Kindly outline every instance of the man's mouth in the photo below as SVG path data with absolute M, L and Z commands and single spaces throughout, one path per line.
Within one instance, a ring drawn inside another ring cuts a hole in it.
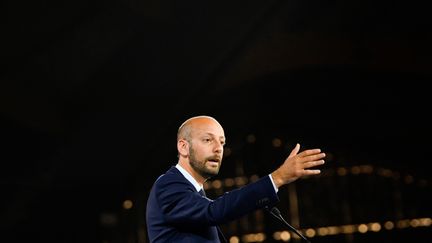
M 221 161 L 219 158 L 209 158 L 211 159 L 206 160 L 212 164 L 217 165 L 219 165 Z

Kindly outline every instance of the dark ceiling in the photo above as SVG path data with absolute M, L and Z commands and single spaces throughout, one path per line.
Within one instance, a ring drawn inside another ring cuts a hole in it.
M 305 147 L 320 147 L 347 163 L 368 163 L 404 170 L 430 178 L 424 167 L 429 163 L 430 131 L 429 82 L 432 77 L 431 19 L 426 3 L 385 1 L 257 1 L 253 0 L 227 1 L 78 1 L 8 1 L 3 11 L 1 58 L 2 69 L 0 86 L 3 150 L 1 181 L 5 194 L 0 223 L 15 238 L 24 229 L 33 232 L 52 227 L 57 234 L 50 237 L 37 233 L 46 240 L 70 242 L 60 236 L 64 229 L 52 222 L 69 217 L 71 221 L 60 221 L 67 228 L 82 220 L 94 222 L 95 213 L 114 208 L 125 198 L 145 194 L 155 177 L 175 162 L 175 132 L 180 122 L 192 115 L 205 114 L 214 116 L 225 126 L 229 147 L 242 147 L 246 136 L 254 134 L 265 143 L 278 136 L 288 146 L 300 141 Z M 270 148 L 262 153 L 273 153 Z M 277 165 L 266 165 L 269 170 Z

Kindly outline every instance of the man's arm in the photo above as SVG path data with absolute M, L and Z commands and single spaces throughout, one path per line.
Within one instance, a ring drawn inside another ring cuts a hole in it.
M 279 200 L 269 177 L 264 177 L 255 182 L 238 189 L 233 190 L 225 193 L 216 199 L 212 200 L 203 197 L 193 190 L 192 186 L 185 186 L 185 183 L 168 180 L 168 177 L 158 181 L 159 184 L 156 192 L 158 204 L 160 207 L 167 222 L 181 226 L 192 225 L 200 226 L 207 225 L 216 225 L 237 219 L 257 209 L 276 204 Z

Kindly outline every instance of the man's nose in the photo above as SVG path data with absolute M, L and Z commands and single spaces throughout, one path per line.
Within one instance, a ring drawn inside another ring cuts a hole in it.
M 221 153 L 223 150 L 223 145 L 221 143 L 217 142 L 214 149 L 215 151 L 216 152 Z

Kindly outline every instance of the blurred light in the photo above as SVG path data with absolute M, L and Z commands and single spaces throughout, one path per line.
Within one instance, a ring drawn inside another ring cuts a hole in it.
M 423 226 L 430 226 L 432 222 L 432 219 L 430 218 L 421 218 L 420 220 L 420 224 Z
M 360 166 L 361 170 L 361 172 L 367 174 L 371 174 L 373 171 L 373 167 L 369 165 L 362 165 L 364 166 Z
M 414 179 L 411 175 L 408 175 L 404 177 L 404 180 L 406 184 L 410 184 L 413 183 Z
M 368 228 L 366 224 L 360 224 L 358 227 L 358 231 L 361 233 L 366 233 L 368 230 Z
M 328 231 L 328 234 L 331 235 L 335 235 L 340 233 L 339 227 L 333 226 L 329 226 L 331 227 L 327 227 Z
M 221 188 L 222 184 L 220 180 L 214 180 L 212 183 L 212 187 L 216 189 L 217 189 Z
M 273 233 L 273 238 L 276 240 L 281 240 L 281 232 L 277 231 Z
M 397 223 L 397 227 L 400 228 L 405 228 L 409 227 L 409 220 L 399 220 Z
M 420 220 L 416 219 L 414 219 L 410 221 L 411 228 L 412 227 L 416 227 L 420 226 Z
M 344 176 L 348 173 L 347 172 L 346 168 L 342 167 L 341 167 L 337 169 L 337 174 L 340 176 Z
M 307 229 L 306 232 L 306 236 L 311 238 L 315 236 L 316 235 L 316 231 L 313 229 Z
M 133 202 L 130 200 L 125 200 L 123 203 L 123 208 L 127 210 L 131 209 L 133 206 Z
M 392 172 L 391 170 L 387 169 L 380 168 L 378 171 L 378 174 L 384 177 L 391 177 L 393 173 Z
M 246 139 L 248 143 L 255 143 L 256 142 L 256 138 L 254 134 L 249 134 L 251 135 L 248 135 Z
M 250 238 L 249 235 L 243 235 L 242 238 L 242 242 L 250 242 Z
M 242 241 L 245 242 L 262 242 L 264 241 L 266 237 L 265 238 L 265 234 L 261 233 L 257 233 L 255 234 L 247 234 L 242 236 Z
M 369 227 L 371 231 L 377 232 L 381 230 L 381 226 L 380 224 L 375 222 L 376 223 L 369 223 Z
M 351 169 L 351 173 L 356 175 L 360 173 L 360 167 L 358 166 L 353 166 Z
M 259 180 L 259 176 L 257 175 L 253 175 L 250 177 L 250 181 L 252 182 L 256 182 L 255 181 Z
M 257 242 L 263 242 L 266 238 L 265 234 L 263 233 L 259 233 L 255 235 L 255 238 Z
M 239 243 L 239 238 L 237 236 L 234 236 L 230 237 L 230 238 L 229 242 L 232 243 Z
M 287 231 L 283 231 L 282 233 L 281 231 L 280 238 L 282 241 L 289 241 L 291 238 L 291 236 L 289 232 Z
M 326 236 L 329 232 L 328 233 L 328 228 L 326 227 L 321 227 L 319 228 L 318 229 L 318 235 L 322 236 Z
M 354 225 L 346 225 L 342 226 L 342 231 L 343 233 L 350 234 L 355 232 L 355 228 Z
M 226 187 L 232 187 L 234 184 L 234 179 L 230 178 L 228 178 L 224 180 L 224 183 Z
M 386 221 L 388 222 L 385 222 L 384 227 L 388 230 L 390 230 L 394 228 L 394 223 L 390 221 Z
M 277 138 L 275 138 L 272 140 L 272 144 L 273 146 L 278 148 L 281 147 L 282 143 L 281 139 Z
M 247 182 L 247 178 L 243 177 L 236 177 L 235 180 L 235 182 L 237 186 L 242 186 L 246 184 Z

